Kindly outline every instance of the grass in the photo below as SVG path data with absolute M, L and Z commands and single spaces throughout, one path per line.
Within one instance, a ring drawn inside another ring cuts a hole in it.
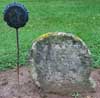
M 19 33 L 20 39 L 20 64 L 24 64 L 26 63 L 27 55 L 32 44 L 32 41 L 38 37 L 40 35 L 47 32 L 55 32 L 59 31 L 66 32 L 70 32 L 78 36 L 83 39 L 89 48 L 92 54 L 93 59 L 93 63 L 92 67 L 100 67 L 100 0 L 16 0 L 24 4 L 29 11 L 30 12 L 29 14 L 30 16 L 29 21 L 25 27 L 21 29 L 20 30 L 20 35 Z M 6 5 L 12 2 L 14 0 L 1 0 L 0 3 L 0 70 L 4 70 L 10 68 L 14 68 L 16 64 L 16 37 L 15 30 L 7 26 L 5 22 L 3 20 L 3 12 L 5 5 Z
M 72 94 L 72 97 L 74 98 L 78 98 L 80 96 L 79 92 L 76 92 Z

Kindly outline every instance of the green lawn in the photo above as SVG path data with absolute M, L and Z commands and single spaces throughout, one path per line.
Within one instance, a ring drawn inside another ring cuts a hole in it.
M 65 32 L 69 32 L 73 33 L 83 39 L 88 46 L 91 51 L 93 59 L 93 67 L 100 67 L 100 0 L 16 0 L 22 3 L 26 6 L 30 13 L 29 12 L 30 17 L 29 21 L 25 27 L 21 29 L 20 30 L 20 35 L 19 33 L 20 39 L 20 64 L 26 64 L 27 55 L 32 44 L 32 41 L 40 35 L 47 32 L 55 32 L 60 31 Z M 9 28 L 3 20 L 3 10 L 5 6 L 6 5 L 15 0 L 0 0 L 0 70 L 4 70 L 8 68 L 14 68 L 16 64 L 16 37 L 15 30 L 11 28 Z

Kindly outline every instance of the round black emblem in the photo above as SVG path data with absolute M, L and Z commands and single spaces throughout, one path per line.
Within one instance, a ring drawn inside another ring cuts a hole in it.
M 17 3 L 14 2 L 14 3 L 9 4 L 6 8 L 4 12 L 4 19 L 7 23 L 8 25 L 15 28 L 19 28 L 24 26 L 28 20 L 28 12 L 26 8 L 21 4 Z

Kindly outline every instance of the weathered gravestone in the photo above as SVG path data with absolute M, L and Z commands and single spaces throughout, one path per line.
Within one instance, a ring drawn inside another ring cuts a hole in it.
M 32 72 L 33 80 L 35 81 L 36 85 L 40 87 L 46 93 L 55 93 L 63 95 L 67 95 L 76 91 L 79 92 L 84 92 L 94 90 L 93 87 L 94 85 L 91 84 L 90 75 L 91 69 L 90 71 L 91 60 L 90 53 L 88 49 L 84 43 L 81 39 L 71 34 L 69 34 L 60 32 L 58 33 L 49 33 L 45 34 L 35 41 L 33 43 L 30 55 L 30 63 L 32 66 Z

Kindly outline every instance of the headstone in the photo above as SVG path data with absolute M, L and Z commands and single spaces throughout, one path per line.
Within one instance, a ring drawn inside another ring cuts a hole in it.
M 94 83 L 90 77 L 91 69 L 90 67 L 92 63 L 91 62 L 91 56 L 90 52 L 85 44 L 80 38 L 73 35 L 74 34 L 66 33 L 59 32 L 57 33 L 48 33 L 43 35 L 33 42 L 32 48 L 30 54 L 30 63 L 32 66 L 32 76 L 35 83 L 38 87 L 42 88 L 42 90 L 46 93 L 54 93 L 62 95 L 68 95 L 74 92 L 84 92 L 94 90 L 95 85 L 92 83 Z

